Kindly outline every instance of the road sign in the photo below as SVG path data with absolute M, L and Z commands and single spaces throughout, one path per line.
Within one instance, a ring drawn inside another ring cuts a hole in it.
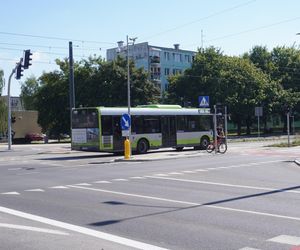
M 263 116 L 263 107 L 255 107 L 255 116 L 259 116 L 257 117 L 262 116 Z
M 121 124 L 122 130 L 129 130 L 131 123 L 130 116 L 127 114 L 123 114 L 121 117 Z
M 199 107 L 209 107 L 209 96 L 199 96 L 198 99 L 199 103 Z

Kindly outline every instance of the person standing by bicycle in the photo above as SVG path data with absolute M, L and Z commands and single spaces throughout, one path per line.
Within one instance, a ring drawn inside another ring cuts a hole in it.
M 217 143 L 219 144 L 224 141 L 225 137 L 225 134 L 223 130 L 222 126 L 218 126 L 217 129 Z

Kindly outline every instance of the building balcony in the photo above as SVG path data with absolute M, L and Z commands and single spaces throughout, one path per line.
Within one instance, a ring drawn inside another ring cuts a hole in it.
M 160 81 L 161 80 L 161 76 L 160 73 L 151 73 L 150 75 L 150 79 L 154 81 Z
M 153 64 L 159 64 L 160 62 L 160 57 L 158 56 L 152 56 L 148 57 L 150 58 L 150 63 Z

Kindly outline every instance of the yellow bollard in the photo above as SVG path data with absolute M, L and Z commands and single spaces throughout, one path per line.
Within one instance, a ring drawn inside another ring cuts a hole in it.
M 130 150 L 131 152 L 130 147 L 130 140 L 127 138 L 124 142 L 124 156 L 125 160 L 129 160 L 130 158 Z

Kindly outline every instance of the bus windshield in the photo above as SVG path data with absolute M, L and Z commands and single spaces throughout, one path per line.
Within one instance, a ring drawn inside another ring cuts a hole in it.
M 72 128 L 96 128 L 99 126 L 98 119 L 98 113 L 96 109 L 76 109 L 78 110 L 73 110 L 72 115 Z

